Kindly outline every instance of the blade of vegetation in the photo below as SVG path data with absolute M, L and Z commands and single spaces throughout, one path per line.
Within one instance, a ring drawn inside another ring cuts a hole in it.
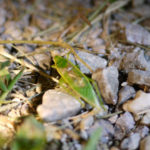
M 101 128 L 99 128 L 95 130 L 89 139 L 88 143 L 87 144 L 84 149 L 85 150 L 96 150 L 96 147 L 100 138 L 101 134 L 101 130 L 102 132 Z
M 7 90 L 7 88 L 5 84 L 1 79 L 0 77 L 0 89 L 4 92 L 8 91 Z
M 29 117 L 25 119 L 25 120 L 18 130 L 16 136 L 15 140 L 13 141 L 12 148 L 11 150 L 43 150 L 45 149 L 46 139 L 46 138 L 43 125 L 39 122 L 32 116 Z
M 0 65 L 0 70 L 1 70 L 6 67 L 10 65 L 10 62 L 8 61 L 4 61 L 6 62 L 1 62 Z
M 4 91 L 0 96 L 0 102 L 1 100 L 5 100 L 5 99 L 8 94 L 12 89 L 13 87 L 21 76 L 23 72 L 24 69 L 22 69 L 14 78 L 13 80 L 12 78 L 12 80 L 9 84 L 7 88 L 1 81 L 0 83 L 1 83 L 0 87 L 1 86 L 0 88 L 4 90 Z
M 0 77 L 1 77 L 5 76 L 9 74 L 8 69 L 6 67 L 10 65 L 10 62 L 8 61 L 4 61 L 6 62 L 0 62 Z
M 94 107 L 101 108 L 99 101 L 95 92 L 87 77 L 73 64 L 68 60 L 60 56 L 56 56 L 55 55 L 54 60 L 56 67 L 57 70 L 66 83 L 70 86 L 73 91 L 81 97 L 89 104 Z

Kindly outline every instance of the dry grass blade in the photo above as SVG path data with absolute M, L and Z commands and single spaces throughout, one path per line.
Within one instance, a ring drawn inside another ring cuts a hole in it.
M 93 71 L 90 66 L 83 61 L 76 53 L 74 49 L 68 44 L 64 42 L 52 41 L 24 41 L 22 40 L 18 41 L 20 40 L 16 40 L 8 41 L 10 40 L 6 40 L 4 41 L 0 41 L 0 44 L 14 44 L 12 43 L 17 44 L 31 44 L 46 45 L 50 45 L 62 47 L 66 49 L 69 49 L 71 53 L 73 53 L 74 56 L 83 64 L 92 72 L 93 72 Z M 11 58 L 13 58 L 11 59 L 15 61 L 16 59 L 18 63 L 23 64 L 24 67 L 25 65 L 24 66 L 25 61 L 22 61 L 18 60 L 14 57 L 7 53 L 7 55 L 6 55 L 7 56 L 3 55 L 3 51 L 1 55 L 5 56 L 5 57 Z M 26 63 L 27 67 L 32 68 L 32 70 L 35 70 L 35 66 L 34 68 L 32 65 Z M 37 71 L 45 76 L 46 76 L 48 75 L 40 71 L 36 68 L 36 71 Z M 6 54 L 6 52 L 4 53 Z M 51 78 L 52 80 L 52 77 Z
M 113 3 L 109 6 L 105 12 L 104 16 L 105 15 L 108 15 L 113 12 L 122 7 L 126 5 L 130 0 L 121 0 L 117 1 Z
M 22 65 L 23 66 L 28 68 L 32 70 L 32 71 L 36 71 L 39 72 L 39 73 L 47 78 L 49 78 L 53 80 L 54 82 L 58 82 L 58 80 L 56 78 L 52 77 L 45 73 L 40 70 L 34 66 L 30 64 L 23 60 L 18 59 L 15 57 L 11 55 L 2 49 L 0 49 L 0 55 L 5 56 L 5 57 L 11 59 L 9 60 L 14 61 Z

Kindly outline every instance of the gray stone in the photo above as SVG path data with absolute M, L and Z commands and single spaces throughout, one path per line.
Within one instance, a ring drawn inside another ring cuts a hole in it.
M 142 5 L 138 5 L 140 6 L 133 8 L 135 9 L 131 8 L 131 11 L 135 14 L 136 14 L 141 17 L 149 17 L 149 15 L 150 5 L 144 4 Z M 135 0 L 135 1 L 136 1 L 137 0 Z M 147 0 L 147 1 L 148 1 L 149 0 Z M 150 0 L 149 1 L 150 3 Z
M 93 71 L 94 71 L 99 68 L 105 68 L 107 64 L 107 61 L 103 58 L 102 58 L 99 56 L 88 53 L 87 52 L 77 51 L 77 55 L 87 64 L 90 66 Z M 76 60 L 82 73 L 88 74 L 91 73 L 88 68 L 77 59 Z M 74 60 L 72 56 L 71 55 L 69 59 L 74 63 Z
M 134 52 L 128 53 L 125 54 L 120 64 L 120 70 L 123 70 L 128 73 L 130 71 L 133 69 L 146 70 L 150 70 L 150 64 L 146 59 L 144 55 L 144 51 L 140 50 L 137 51 L 136 49 Z
M 126 27 L 125 32 L 127 41 L 132 43 L 136 43 L 148 46 L 149 44 L 150 46 L 150 33 L 143 27 L 137 24 L 128 24 Z
M 93 132 L 95 130 L 100 127 L 101 127 L 102 131 L 101 135 L 100 139 L 101 137 L 101 142 L 103 143 L 107 143 L 114 135 L 114 128 L 112 124 L 110 122 L 103 119 L 99 119 L 101 120 L 95 122 L 93 126 L 87 131 L 90 136 Z
M 43 105 L 38 106 L 37 111 L 41 119 L 43 119 L 45 121 L 55 121 L 69 117 L 70 117 L 78 113 L 81 108 L 81 106 L 80 102 L 73 97 L 67 94 L 60 91 L 54 90 L 49 90 L 43 95 L 42 104 Z
M 7 11 L 1 7 L 0 10 L 0 26 L 3 26 L 4 22 L 5 24 L 6 18 Z
M 132 113 L 126 112 L 123 114 L 117 119 L 116 124 L 118 126 L 122 129 L 123 132 L 128 133 L 132 128 L 133 130 L 134 126 L 135 122 L 132 115 L 130 114 Z
M 150 135 L 146 137 L 141 141 L 140 146 L 140 150 L 150 150 Z
M 132 0 L 132 5 L 135 7 L 140 5 L 141 6 L 144 2 L 144 0 Z
M 136 69 L 133 70 L 128 73 L 128 77 L 127 81 L 132 84 L 134 84 L 145 85 L 150 86 L 150 71 L 134 70 Z
M 143 138 L 148 135 L 149 131 L 149 128 L 146 126 L 138 126 L 135 131 L 137 133 L 139 133 L 141 138 Z
M 122 131 L 121 127 L 117 125 L 116 124 L 114 128 L 115 132 L 114 136 L 116 140 L 122 140 L 123 138 L 126 134 L 124 131 Z
M 132 113 L 126 112 L 120 116 L 117 120 L 115 126 L 115 136 L 114 134 L 115 138 L 115 139 L 120 140 L 122 140 L 124 137 L 125 136 L 131 131 L 132 128 L 133 130 L 135 123 L 135 122 L 132 115 L 130 114 Z
M 134 88 L 130 86 L 127 85 L 127 86 L 122 87 L 120 91 L 119 92 L 119 98 L 118 103 L 119 105 L 124 103 L 125 102 L 130 98 L 133 98 L 134 97 L 136 92 Z
M 115 116 L 113 116 L 108 119 L 113 125 L 115 123 L 118 118 L 118 115 L 113 115 Z
M 117 102 L 118 97 L 117 96 L 119 83 L 118 78 L 118 71 L 116 67 L 112 66 L 111 66 L 109 67 L 108 67 L 104 69 L 99 69 L 95 72 L 93 73 L 92 77 L 98 84 L 98 86 L 101 92 L 102 97 L 103 97 L 105 102 L 108 104 L 116 104 Z
M 130 150 L 134 150 L 138 148 L 140 140 L 141 139 L 139 133 L 132 133 L 129 137 L 125 138 L 121 143 L 121 149 Z

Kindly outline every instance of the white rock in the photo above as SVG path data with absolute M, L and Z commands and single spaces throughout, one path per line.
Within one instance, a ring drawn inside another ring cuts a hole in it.
M 118 78 L 118 71 L 116 67 L 112 66 L 108 67 L 104 69 L 99 69 L 95 72 L 93 73 L 92 78 L 97 82 L 101 92 L 102 97 L 103 97 L 105 102 L 108 104 L 116 104 L 117 102 L 118 97 L 117 96 L 119 83 Z
M 101 120 L 95 122 L 92 127 L 88 129 L 90 130 L 87 130 L 89 136 L 91 136 L 91 135 L 93 132 L 94 131 L 98 128 L 101 127 L 102 131 L 101 135 L 101 139 L 100 137 L 102 143 L 105 144 L 103 143 L 108 143 L 108 141 L 112 139 L 114 135 L 115 131 L 114 133 L 114 128 L 112 124 L 108 121 L 103 119 L 99 119 Z
M 126 112 L 120 116 L 117 120 L 114 128 L 115 129 L 115 133 L 114 135 L 115 139 L 120 140 L 122 140 L 135 126 L 135 122 L 133 117 L 131 113 L 127 112 Z
M 136 43 L 144 45 L 148 45 L 146 46 L 150 45 L 150 33 L 143 27 L 137 24 L 128 24 L 126 27 L 125 32 L 127 41 L 132 43 Z
M 149 134 L 149 128 L 146 126 L 138 126 L 135 130 L 136 133 L 139 133 L 141 138 L 143 138 Z
M 150 70 L 150 65 L 148 61 L 146 60 L 145 56 L 144 51 L 140 49 L 138 50 L 139 49 L 134 49 L 134 51 L 132 52 L 127 53 L 124 55 L 122 60 L 120 64 L 120 70 L 123 70 L 128 73 L 128 72 L 134 70 L 132 69 L 145 70 Z
M 133 117 L 131 113 L 127 112 L 126 112 L 123 114 L 117 119 L 116 124 L 118 126 L 122 129 L 123 132 L 128 133 L 132 128 L 133 130 L 134 126 L 135 122 Z
M 131 149 L 129 150 L 134 150 L 138 148 L 140 140 L 141 139 L 139 133 L 134 133 L 132 134 L 128 137 L 123 140 L 121 144 L 121 149 L 129 149 L 127 150 Z
M 90 66 L 93 71 L 94 71 L 99 68 L 105 68 L 107 64 L 107 63 L 106 59 L 103 58 L 99 56 L 88 53 L 87 52 L 77 51 L 77 55 L 87 64 Z M 88 68 L 77 59 L 76 60 L 82 73 L 89 74 L 90 72 Z M 70 58 L 71 62 L 75 63 L 74 59 L 70 54 Z
M 43 95 L 42 104 L 43 105 L 38 106 L 37 111 L 40 117 L 45 121 L 55 121 L 76 115 L 81 108 L 81 106 L 80 102 L 73 97 L 67 94 L 60 91 L 54 90 L 49 90 Z
M 147 112 L 143 117 L 141 121 L 141 123 L 146 125 L 150 125 L 150 112 Z
M 150 93 L 146 93 L 142 91 L 138 91 L 136 94 L 135 98 L 134 99 L 129 101 L 124 104 L 123 105 L 123 109 L 126 111 L 131 112 L 135 115 L 141 114 L 146 112 L 149 111 L 150 107 Z
M 124 103 L 125 102 L 130 98 L 134 97 L 136 92 L 133 87 L 127 85 L 127 86 L 122 87 L 120 91 L 119 92 L 119 98 L 118 103 L 119 105 Z

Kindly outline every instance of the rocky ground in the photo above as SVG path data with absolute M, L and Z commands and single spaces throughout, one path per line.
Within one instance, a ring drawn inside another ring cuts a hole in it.
M 26 0 L 15 1 L 7 0 L 0 0 L 0 41 L 13 40 L 15 42 L 0 45 L 0 63 L 10 59 L 11 64 L 8 69 L 13 77 L 22 67 L 26 67 L 24 73 L 7 97 L 7 101 L 11 99 L 12 103 L 4 104 L 0 106 L 0 133 L 9 140 L 1 145 L 1 149 L 11 149 L 11 144 L 18 130 L 24 119 L 22 117 L 34 115 L 37 120 L 42 123 L 46 137 L 46 150 L 80 150 L 84 148 L 94 131 L 100 127 L 101 129 L 101 135 L 98 141 L 97 150 L 150 150 L 150 89 L 150 10 L 150 1 L 138 0 L 120 0 L 112 2 L 108 2 L 100 0 L 75 0 L 66 0 L 46 1 L 34 0 L 30 1 Z M 76 53 L 88 66 L 88 68 L 77 58 L 71 52 L 68 58 L 72 63 L 77 64 L 81 72 L 96 81 L 105 107 L 107 111 L 96 114 L 88 103 L 83 107 L 77 98 L 64 91 L 60 85 L 51 79 L 47 78 L 45 74 L 53 76 L 57 81 L 60 77 L 59 73 L 52 66 L 54 63 L 53 59 L 54 53 L 62 56 L 66 56 L 68 51 L 62 46 L 55 45 L 21 44 L 16 44 L 15 40 L 42 41 L 54 41 L 65 42 L 72 46 Z M 45 72 L 44 76 L 41 72 Z

